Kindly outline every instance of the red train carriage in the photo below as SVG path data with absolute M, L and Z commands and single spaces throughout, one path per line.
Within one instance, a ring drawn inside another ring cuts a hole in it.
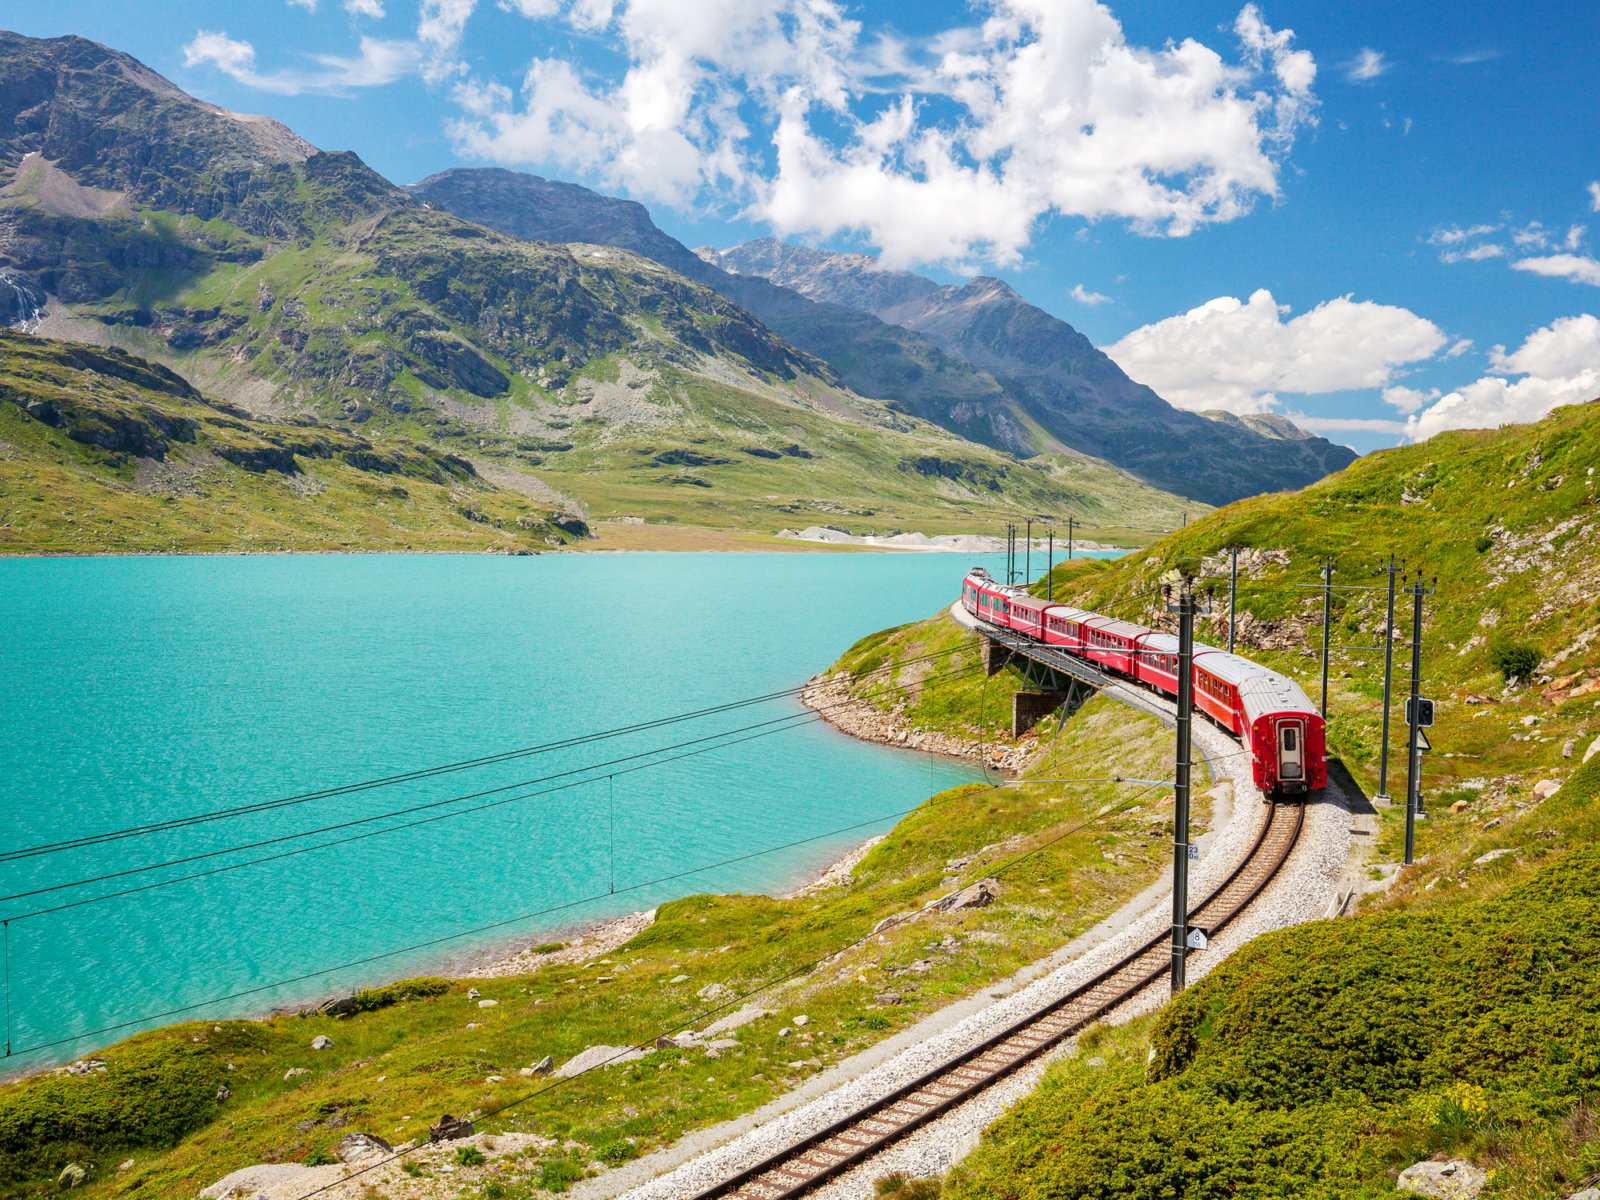
M 1325 724 L 1298 684 L 1245 658 L 1197 642 L 1193 670 L 1194 709 L 1240 739 L 1251 760 L 1253 781 L 1269 799 L 1303 794 L 1326 786 Z M 1026 590 L 997 583 L 983 569 L 973 569 L 963 581 L 962 603 L 977 618 L 1082 657 L 1110 673 L 1122 675 L 1169 695 L 1176 694 L 1179 662 L 1178 641 L 1173 635 L 1066 605 L 1054 605 L 1027 595 Z

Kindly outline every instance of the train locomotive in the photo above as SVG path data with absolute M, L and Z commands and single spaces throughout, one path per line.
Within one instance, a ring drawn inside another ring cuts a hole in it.
M 1193 708 L 1239 740 L 1251 761 L 1253 781 L 1268 802 L 1304 795 L 1327 786 L 1325 722 L 1297 682 L 1233 653 L 1196 642 L 1193 663 Z M 1104 673 L 1121 676 L 1169 696 L 1176 696 L 1180 647 L 1176 636 L 1144 626 L 1031 596 L 1022 588 L 998 583 L 983 568 L 973 568 L 963 580 L 962 604 L 977 620 L 1009 630 L 1090 662 Z

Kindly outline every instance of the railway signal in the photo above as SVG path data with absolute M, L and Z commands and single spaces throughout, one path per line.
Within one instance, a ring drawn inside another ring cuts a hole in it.
M 1171 991 L 1175 995 L 1185 988 L 1185 961 L 1188 945 L 1188 868 L 1192 847 L 1190 843 L 1190 818 L 1193 698 L 1194 620 L 1196 615 L 1211 612 L 1210 604 L 1200 605 L 1194 594 L 1192 577 L 1183 577 L 1174 604 L 1171 584 L 1161 586 L 1165 610 L 1179 615 L 1179 663 L 1176 684 L 1177 697 L 1174 803 L 1173 910 L 1171 949 Z
M 1437 589 L 1437 577 L 1433 579 L 1434 588 L 1425 588 L 1420 572 L 1409 589 L 1413 597 L 1412 658 L 1410 693 L 1406 707 L 1406 718 L 1409 731 L 1404 863 L 1410 866 L 1414 860 L 1414 829 L 1416 818 L 1422 816 L 1420 782 L 1420 744 L 1422 725 L 1432 725 L 1433 702 L 1420 697 L 1422 650 L 1423 597 Z
M 1397 575 L 1403 575 L 1405 570 L 1404 559 L 1397 563 L 1392 553 L 1387 565 L 1373 572 L 1374 575 L 1387 573 L 1387 603 L 1384 639 L 1384 652 L 1385 658 L 1382 727 L 1380 750 L 1379 792 L 1375 798 L 1388 802 L 1393 802 L 1387 791 L 1387 783 L 1392 697 L 1392 684 L 1395 584 Z

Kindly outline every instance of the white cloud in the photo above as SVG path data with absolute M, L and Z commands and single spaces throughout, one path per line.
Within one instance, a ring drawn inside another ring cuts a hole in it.
M 1480 224 L 1468 227 L 1453 226 L 1437 229 L 1429 237 L 1430 244 L 1447 246 L 1456 245 L 1472 239 L 1498 232 L 1503 226 L 1497 225 Z
M 1448 265 L 1464 261 L 1480 261 L 1491 258 L 1504 256 L 1505 252 L 1504 247 L 1491 243 L 1483 243 L 1466 250 L 1448 250 L 1440 253 L 1440 261 Z
M 1077 302 L 1091 307 L 1112 302 L 1112 297 L 1097 292 L 1087 291 L 1081 283 L 1074 285 L 1069 294 Z
M 1382 389 L 1382 400 L 1403 414 L 1415 413 L 1427 404 L 1440 397 L 1440 390 L 1436 388 L 1425 391 L 1404 386 L 1393 386 Z
M 1364 46 L 1353 60 L 1345 64 L 1346 79 L 1351 82 L 1370 82 L 1392 69 L 1392 64 L 1387 61 L 1382 52 Z
M 343 8 L 352 16 L 362 16 L 376 20 L 382 20 L 386 14 L 381 0 L 343 0 Z
M 944 30 L 914 42 L 863 33 L 837 0 L 575 0 L 561 18 L 582 32 L 613 37 L 628 63 L 620 75 L 587 77 L 563 59 L 534 59 L 522 81 L 517 103 L 495 103 L 493 85 L 470 81 L 458 90 L 465 114 L 452 130 L 463 152 L 495 162 L 572 168 L 647 197 L 684 205 L 703 197 L 735 200 L 781 235 L 859 235 L 879 247 L 886 265 L 973 260 L 1016 262 L 1043 214 L 1125 220 L 1141 233 L 1177 236 L 1243 215 L 1259 197 L 1277 197 L 1279 166 L 1299 128 L 1314 121 L 1315 60 L 1247 4 L 1236 19 L 1234 60 L 1192 40 L 1153 49 L 1130 45 L 1112 12 L 1093 0 L 983 0 L 981 24 Z M 505 0 L 536 18 L 550 14 L 547 0 Z
M 1591 257 L 1564 253 L 1520 259 L 1512 264 L 1514 269 L 1550 277 L 1564 277 L 1575 283 L 1584 283 L 1600 287 L 1600 262 Z
M 1416 442 L 1448 429 L 1483 428 L 1538 420 L 1559 405 L 1587 402 L 1600 396 L 1600 318 L 1586 314 L 1556 320 L 1532 333 L 1516 351 L 1508 354 L 1499 346 L 1491 353 L 1491 370 L 1495 372 L 1440 398 L 1427 409 L 1411 416 L 1406 423 L 1406 435 Z M 1504 376 L 1522 375 L 1513 381 Z
M 1474 340 L 1465 338 L 1459 340 L 1448 349 L 1443 356 L 1446 359 L 1454 359 L 1474 348 Z
M 519 13 L 523 16 L 532 19 L 541 19 L 555 16 L 560 12 L 561 0 L 498 0 L 498 6 L 502 11 Z
M 318 0 L 287 0 L 288 5 L 292 7 L 299 7 L 310 13 L 314 13 L 318 5 Z
M 231 39 L 224 33 L 201 30 L 184 49 L 186 67 L 209 64 L 244 85 L 276 94 L 293 95 L 309 92 L 336 93 L 352 88 L 378 86 L 393 82 L 417 69 L 419 60 L 418 49 L 413 43 L 361 37 L 359 56 L 309 55 L 312 67 L 265 72 L 257 71 L 255 48 L 248 42 Z
M 1592 181 L 1586 186 L 1590 196 L 1591 207 L 1593 211 L 1600 212 L 1600 181 Z
M 1275 406 L 1278 392 L 1310 394 L 1389 386 L 1396 367 L 1432 357 L 1445 345 L 1447 338 L 1434 324 L 1403 308 L 1339 297 L 1291 319 L 1264 288 L 1245 301 L 1223 296 L 1181 315 L 1136 329 L 1106 351 L 1133 378 L 1145 383 L 1176 405 L 1193 409 L 1221 408 L 1241 414 Z
M 465 67 L 455 56 L 467 21 L 476 7 L 476 0 L 421 0 L 416 38 L 422 47 L 422 76 L 426 82 L 435 83 L 464 71 Z

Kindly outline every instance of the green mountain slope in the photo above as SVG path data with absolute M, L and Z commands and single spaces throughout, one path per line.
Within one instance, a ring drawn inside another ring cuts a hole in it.
M 1017 515 L 1072 512 L 1076 490 L 1049 462 L 1035 468 L 847 390 L 827 365 L 790 346 L 736 304 L 648 258 L 612 247 L 531 243 L 455 217 L 389 184 L 352 154 L 320 152 L 274 121 L 229 113 L 192 99 L 127 56 L 75 37 L 44 41 L 0 33 L 0 249 L 0 308 L 49 336 L 118 346 L 176 369 L 207 392 L 255 413 L 312 418 L 435 445 L 518 476 L 533 473 L 603 518 L 613 516 L 759 530 L 848 519 L 864 528 L 974 529 Z M 1102 497 L 1121 491 L 1128 503 L 1076 514 L 1102 527 L 1172 528 L 1182 506 L 1102 464 L 1093 464 Z
M 463 459 L 402 438 L 368 438 L 306 419 L 279 423 L 255 419 L 235 406 L 207 399 L 172 371 L 119 351 L 53 341 L 0 329 L 0 553 L 247 549 L 478 550 L 529 551 L 584 535 L 587 528 L 570 513 L 486 481 Z
M 959 290 L 908 273 L 878 270 L 873 259 L 797 248 L 765 238 L 722 253 L 706 248 L 695 253 L 657 228 L 643 206 L 572 185 L 500 169 L 454 169 L 428 178 L 406 190 L 457 215 L 524 238 L 553 241 L 575 239 L 630 248 L 696 280 L 755 315 L 787 341 L 826 362 L 848 386 L 975 441 L 1024 456 L 1058 451 L 1105 460 L 1159 488 L 1213 504 L 1260 492 L 1302 486 L 1350 463 L 1354 453 L 1293 428 L 1260 428 L 1236 418 L 1221 424 L 1173 408 L 1148 388 L 1134 382 L 1071 326 L 1028 304 L 998 280 L 978 280 Z
M 1522 1200 L 1574 1194 L 1600 1180 L 1600 1152 L 1592 1117 L 1600 1055 L 1600 636 L 1600 402 L 1559 409 L 1538 424 L 1444 434 L 1423 445 L 1378 453 L 1296 495 L 1241 501 L 1119 563 L 1076 565 L 1057 574 L 1058 596 L 1150 622 L 1161 576 L 1184 566 L 1215 577 L 1223 545 L 1245 545 L 1239 603 L 1248 653 L 1298 677 L 1316 697 L 1321 599 L 1307 590 L 1324 555 L 1337 561 L 1336 584 L 1371 586 L 1371 568 L 1392 550 L 1439 581 L 1426 603 L 1423 691 L 1440 702 L 1422 777 L 1428 817 L 1417 824 L 1417 865 L 1397 870 L 1404 810 L 1382 807 L 1373 858 L 1395 882 L 1366 899 L 1356 917 L 1266 934 L 1235 954 L 1154 1019 L 1090 1034 L 1082 1058 L 1065 1062 L 986 1136 L 982 1148 L 945 1182 L 953 1197 L 1390 1197 L 1397 1172 L 1422 1159 L 1465 1158 L 1492 1175 L 1485 1194 Z M 1347 590 L 1336 597 L 1329 742 L 1368 793 L 1376 792 L 1381 656 L 1362 650 L 1382 640 L 1383 593 Z M 1397 706 L 1389 790 L 1404 795 L 1403 722 Z M 1409 608 L 1403 606 L 1396 681 L 1409 675 Z M 1226 637 L 1213 617 L 1210 639 Z

